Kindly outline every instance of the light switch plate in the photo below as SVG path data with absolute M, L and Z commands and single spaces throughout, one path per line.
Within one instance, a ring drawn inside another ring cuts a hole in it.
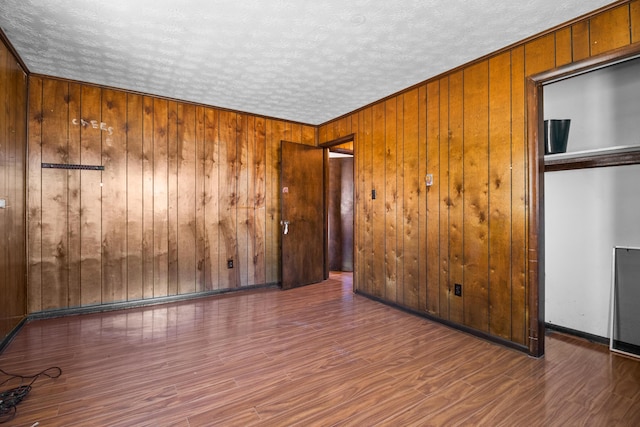
M 426 186 L 428 187 L 433 185 L 433 174 L 426 174 L 425 181 Z
M 4 199 L 0 199 L 0 209 L 5 209 L 6 207 L 6 200 Z

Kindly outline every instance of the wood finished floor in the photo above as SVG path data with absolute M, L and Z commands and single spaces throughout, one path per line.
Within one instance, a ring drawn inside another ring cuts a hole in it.
M 610 353 L 606 347 L 552 332 L 546 339 L 546 357 L 535 359 L 353 294 L 350 274 L 332 274 L 330 281 L 289 291 L 261 290 L 131 310 L 36 321 L 27 324 L 0 356 L 0 368 L 10 372 L 34 373 L 51 366 L 60 366 L 64 373 L 56 380 L 41 378 L 20 406 L 11 426 L 112 426 L 289 426 L 412 426 L 478 425 L 501 426 L 640 425 L 640 361 Z

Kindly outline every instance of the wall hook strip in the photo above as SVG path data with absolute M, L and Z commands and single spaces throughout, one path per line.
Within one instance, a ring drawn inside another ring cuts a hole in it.
M 90 165 L 68 164 L 44 163 L 42 163 L 42 168 L 64 169 L 83 170 L 95 170 L 104 171 L 104 166 L 100 165 Z

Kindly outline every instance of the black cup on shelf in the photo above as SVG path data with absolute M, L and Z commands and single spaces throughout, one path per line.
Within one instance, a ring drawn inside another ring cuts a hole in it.
M 552 154 L 565 153 L 567 149 L 567 145 L 571 119 L 551 119 L 544 121 L 545 154 Z

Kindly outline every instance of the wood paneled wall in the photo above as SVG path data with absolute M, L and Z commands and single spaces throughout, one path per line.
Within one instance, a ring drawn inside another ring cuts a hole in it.
M 28 312 L 35 312 L 188 294 L 280 282 L 279 183 L 279 147 L 282 139 L 316 146 L 316 131 L 314 127 L 73 82 L 32 75 L 29 80 L 28 275 Z M 90 165 L 103 165 L 105 171 L 70 169 L 42 168 L 42 163 Z M 235 268 L 226 268 L 231 258 Z
M 25 207 L 26 135 L 27 81 L 26 74 L 4 42 L 0 40 L 0 198 L 5 201 L 5 208 L 0 209 L 0 343 L 13 330 L 26 315 L 26 274 Z
M 525 77 L 640 41 L 640 0 L 616 4 L 608 9 L 472 63 L 323 125 L 319 129 L 319 144 L 355 133 L 355 203 L 355 287 L 358 291 L 474 329 L 524 346 L 528 345 L 528 262 L 538 262 L 533 258 L 528 259 L 528 165 L 527 161 Z M 462 284 L 462 296 L 454 296 L 454 284 Z M 426 174 L 433 174 L 433 186 L 425 186 Z

